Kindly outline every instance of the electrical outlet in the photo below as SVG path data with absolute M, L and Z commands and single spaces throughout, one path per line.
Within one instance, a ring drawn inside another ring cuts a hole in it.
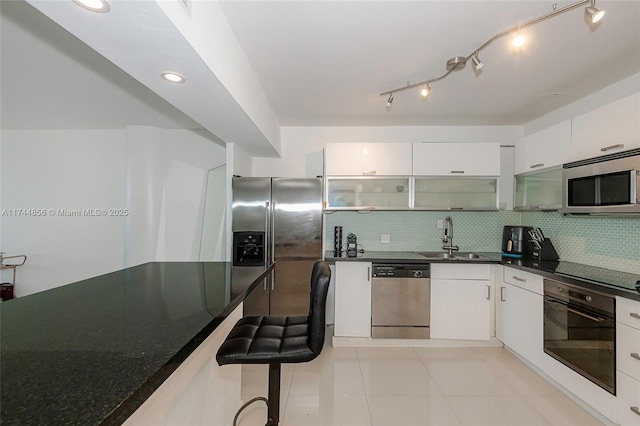
M 437 229 L 442 229 L 444 228 L 444 224 L 442 219 L 438 219 L 437 222 Z
M 390 234 L 380 234 L 380 243 L 387 244 L 391 243 L 390 242 Z

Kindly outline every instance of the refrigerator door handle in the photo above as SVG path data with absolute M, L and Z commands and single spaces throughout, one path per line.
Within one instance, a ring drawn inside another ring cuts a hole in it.
M 265 205 L 265 234 L 267 237 L 267 243 L 270 236 L 270 230 L 269 228 L 271 220 L 270 219 L 270 202 L 266 200 Z M 265 267 L 267 267 L 269 263 L 271 258 L 270 251 L 270 245 L 268 242 L 265 246 L 264 263 Z M 266 289 L 266 282 L 265 284 L 265 291 Z
M 268 261 L 273 262 L 275 255 L 275 219 L 276 203 L 272 201 L 271 205 L 270 214 L 270 227 L 269 231 L 270 251 L 270 257 Z

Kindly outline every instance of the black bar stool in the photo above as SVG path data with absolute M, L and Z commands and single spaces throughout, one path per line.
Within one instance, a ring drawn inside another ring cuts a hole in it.
M 243 405 L 235 415 L 233 425 L 236 426 L 237 419 L 242 410 L 255 401 L 264 401 L 268 407 L 268 418 L 266 426 L 277 426 L 279 422 L 281 363 L 299 363 L 311 361 L 319 355 L 324 345 L 326 301 L 331 273 L 328 264 L 323 261 L 315 261 L 311 276 L 310 309 L 308 316 L 290 316 L 286 317 L 266 316 L 251 316 L 240 319 L 233 328 L 217 352 L 216 358 L 219 365 L 234 364 L 269 364 L 268 398 L 260 397 L 254 398 Z

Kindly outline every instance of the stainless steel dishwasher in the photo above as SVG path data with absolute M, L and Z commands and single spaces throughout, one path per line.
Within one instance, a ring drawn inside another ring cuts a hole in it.
M 413 339 L 428 339 L 430 335 L 429 327 L 430 321 L 430 264 L 384 263 L 374 263 L 372 277 L 372 339 Z

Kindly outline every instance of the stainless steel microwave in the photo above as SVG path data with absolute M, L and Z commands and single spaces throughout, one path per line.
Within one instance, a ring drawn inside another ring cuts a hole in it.
M 562 213 L 569 214 L 615 215 L 640 214 L 640 148 L 627 151 L 570 163 L 563 165 L 563 204 Z

